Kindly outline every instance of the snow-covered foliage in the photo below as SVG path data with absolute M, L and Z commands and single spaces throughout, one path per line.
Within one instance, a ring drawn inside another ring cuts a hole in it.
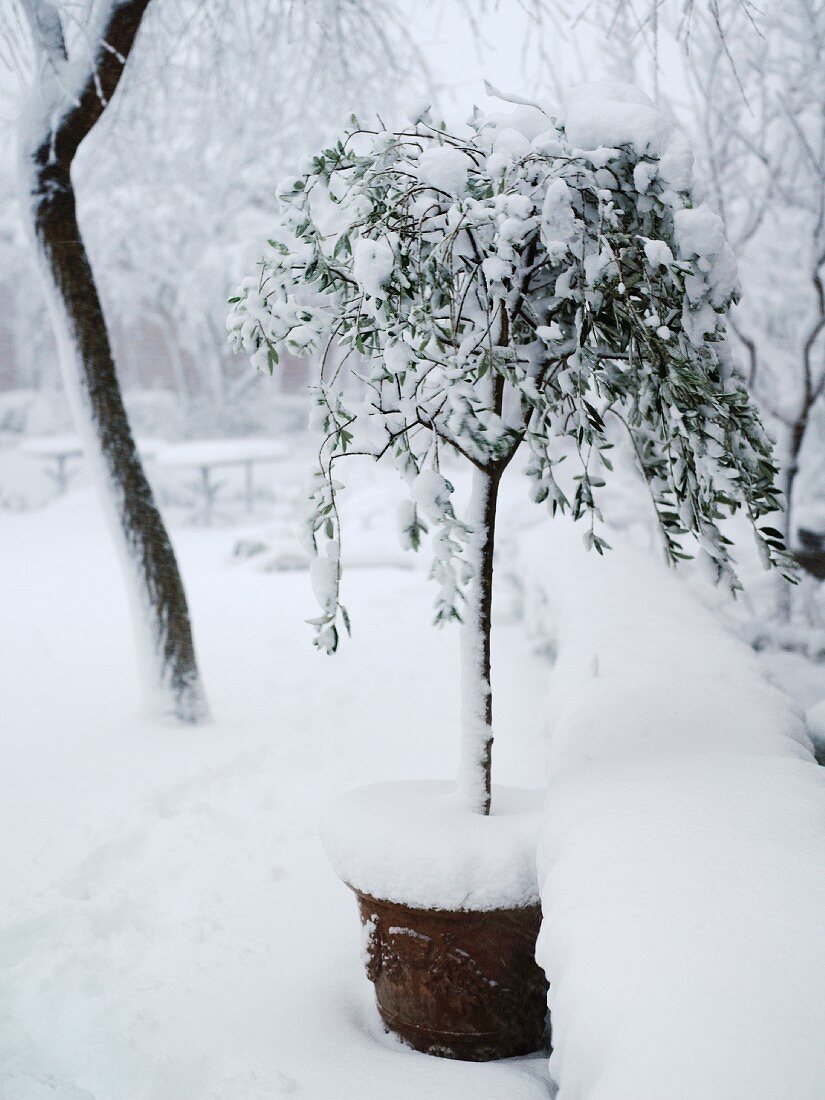
M 340 140 L 303 164 L 300 174 L 281 183 L 279 216 L 258 274 L 243 281 L 228 321 L 231 343 L 262 369 L 273 371 L 282 352 L 321 355 L 315 423 L 324 436 L 312 489 L 311 543 L 324 556 L 337 559 L 336 462 L 349 452 L 389 455 L 410 485 L 414 504 L 403 515 L 403 537 L 414 546 L 428 523 L 436 530 L 434 574 L 439 583 L 438 620 L 461 617 L 461 591 L 473 571 L 463 555 L 469 529 L 452 508 L 450 482 L 439 472 L 442 452 L 451 447 L 480 469 L 501 469 L 523 444 L 534 499 L 588 518 L 586 542 L 601 552 L 599 490 L 611 468 L 606 420 L 616 418 L 626 430 L 652 494 L 668 560 L 687 556 L 693 534 L 714 576 L 738 584 L 719 519 L 744 505 L 768 565 L 784 561 L 779 533 L 756 522 L 778 507 L 770 446 L 725 343 L 725 313 L 736 297 L 736 270 L 719 217 L 691 198 L 691 155 L 683 138 L 640 91 L 622 84 L 596 84 L 574 90 L 560 116 L 530 105 L 491 115 L 474 114 L 466 131 L 450 134 L 425 111 L 400 133 L 353 124 Z M 319 628 L 320 647 L 334 651 L 345 616 L 331 587 L 325 584 Z M 568 499 L 553 474 L 570 440 L 579 462 L 575 492 Z M 364 383 L 356 400 L 344 380 L 350 374 Z

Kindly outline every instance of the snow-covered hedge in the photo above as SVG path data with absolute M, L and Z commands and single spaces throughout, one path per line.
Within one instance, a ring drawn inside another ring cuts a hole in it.
M 618 551 L 597 562 L 581 553 L 579 540 L 561 524 L 535 534 L 531 554 L 557 605 L 559 654 L 549 690 L 550 785 L 539 847 L 539 872 L 544 920 L 537 954 L 548 975 L 555 1047 L 550 1064 L 562 1100 L 817 1100 L 825 1094 L 825 937 L 825 771 L 814 763 L 803 722 L 783 693 L 762 679 L 755 655 L 722 628 L 680 583 L 649 559 Z

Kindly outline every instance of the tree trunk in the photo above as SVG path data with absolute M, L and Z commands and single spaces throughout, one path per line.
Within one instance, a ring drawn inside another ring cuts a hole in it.
M 785 504 L 783 520 L 783 532 L 787 549 L 793 553 L 795 539 L 793 501 L 793 493 L 799 469 L 799 458 L 806 431 L 810 406 L 806 405 L 804 412 L 798 417 L 791 427 L 787 459 L 784 466 L 782 488 Z M 779 620 L 786 623 L 791 619 L 793 595 L 792 585 L 779 576 L 778 580 L 779 586 L 777 612 Z
M 501 471 L 475 468 L 473 472 L 473 479 L 468 521 L 473 530 L 467 555 L 474 569 L 474 577 L 467 591 L 464 617 L 461 629 L 461 678 L 462 694 L 460 762 L 458 780 L 459 791 L 466 806 L 475 813 L 489 814 L 491 802 L 491 754 L 493 741 L 491 675 L 491 617 L 496 507 Z
M 129 585 L 140 649 L 148 666 L 153 708 L 188 724 L 206 718 L 207 707 L 198 672 L 186 599 L 173 550 L 137 452 L 121 395 L 103 311 L 78 224 L 71 171 L 75 153 L 114 93 L 148 0 L 127 0 L 112 5 L 99 37 L 108 45 L 100 48 L 77 98 L 67 98 L 61 64 L 67 62 L 57 10 L 40 2 L 31 7 L 33 29 L 46 62 L 41 68 L 41 100 L 20 128 L 24 209 L 35 237 L 63 375 L 87 457 L 122 560 Z

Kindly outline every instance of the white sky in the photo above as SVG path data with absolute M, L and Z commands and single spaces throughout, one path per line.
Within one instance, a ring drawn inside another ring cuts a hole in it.
M 523 96 L 556 99 L 561 66 L 577 68 L 569 32 L 547 25 L 543 28 L 545 49 L 553 54 L 553 64 L 541 58 L 536 27 L 525 13 L 519 0 L 502 0 L 483 14 L 474 34 L 467 13 L 480 5 L 469 0 L 466 5 L 458 0 L 439 0 L 426 6 L 411 1 L 412 32 L 426 56 L 445 112 L 452 121 L 462 121 L 475 103 L 483 109 L 494 105 L 484 89 L 485 78 L 500 90 Z
M 539 39 L 538 29 L 525 12 L 521 0 L 503 0 L 485 5 L 477 35 L 473 36 L 467 15 L 482 8 L 480 0 L 437 0 L 423 4 L 418 0 L 403 0 L 411 15 L 411 32 L 428 59 L 434 82 L 439 87 L 441 104 L 449 121 L 463 121 L 475 103 L 483 109 L 494 107 L 494 102 L 484 91 L 485 78 L 501 91 L 558 102 L 566 87 L 584 81 L 610 77 L 638 84 L 649 95 L 655 92 L 649 44 L 637 36 L 628 50 L 628 65 L 620 64 L 604 55 L 603 40 L 591 24 L 571 19 L 546 20 Z M 670 98 L 683 99 L 685 90 L 683 54 L 672 33 L 668 34 L 668 24 L 676 24 L 679 7 L 664 8 L 660 23 L 659 67 L 662 91 Z M 588 5 L 567 3 L 569 13 Z M 606 3 L 604 11 L 613 10 Z

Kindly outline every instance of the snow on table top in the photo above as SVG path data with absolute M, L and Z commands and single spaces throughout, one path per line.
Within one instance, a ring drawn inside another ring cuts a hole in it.
M 825 903 L 825 772 L 813 762 L 804 723 L 786 696 L 761 678 L 754 654 L 727 634 L 674 577 L 649 558 L 613 551 L 602 559 L 587 554 L 562 521 L 536 538 L 534 547 L 558 611 L 560 653 L 550 689 L 550 786 L 538 852 L 544 921 L 537 956 L 548 974 L 554 1038 L 551 1072 L 559 1084 L 558 1100 L 817 1100 L 825 1095 L 825 939 L 820 932 Z
M 287 453 L 287 448 L 282 442 L 256 438 L 236 438 L 234 439 L 205 439 L 165 445 L 158 453 L 157 460 L 160 465 L 169 466 L 212 466 L 255 461 L 271 461 L 283 459 Z
M 20 445 L 20 450 L 25 453 L 35 455 L 39 457 L 53 457 L 79 455 L 83 454 L 83 445 L 79 437 L 72 435 L 57 435 L 44 437 L 33 437 L 23 440 Z
M 422 908 L 485 910 L 530 904 L 538 900 L 535 856 L 537 834 L 544 791 L 494 787 L 491 816 L 469 813 L 459 801 L 452 782 L 411 781 L 363 786 L 340 797 L 326 810 L 321 827 L 322 840 L 333 868 L 345 883 L 373 896 Z
M 81 456 L 85 449 L 83 442 L 78 435 L 67 434 L 54 436 L 31 437 L 23 440 L 20 445 L 20 450 L 25 453 L 41 457 L 68 457 Z M 166 446 L 165 441 L 148 438 L 137 438 L 135 442 L 139 452 L 144 457 L 153 457 L 162 448 Z

